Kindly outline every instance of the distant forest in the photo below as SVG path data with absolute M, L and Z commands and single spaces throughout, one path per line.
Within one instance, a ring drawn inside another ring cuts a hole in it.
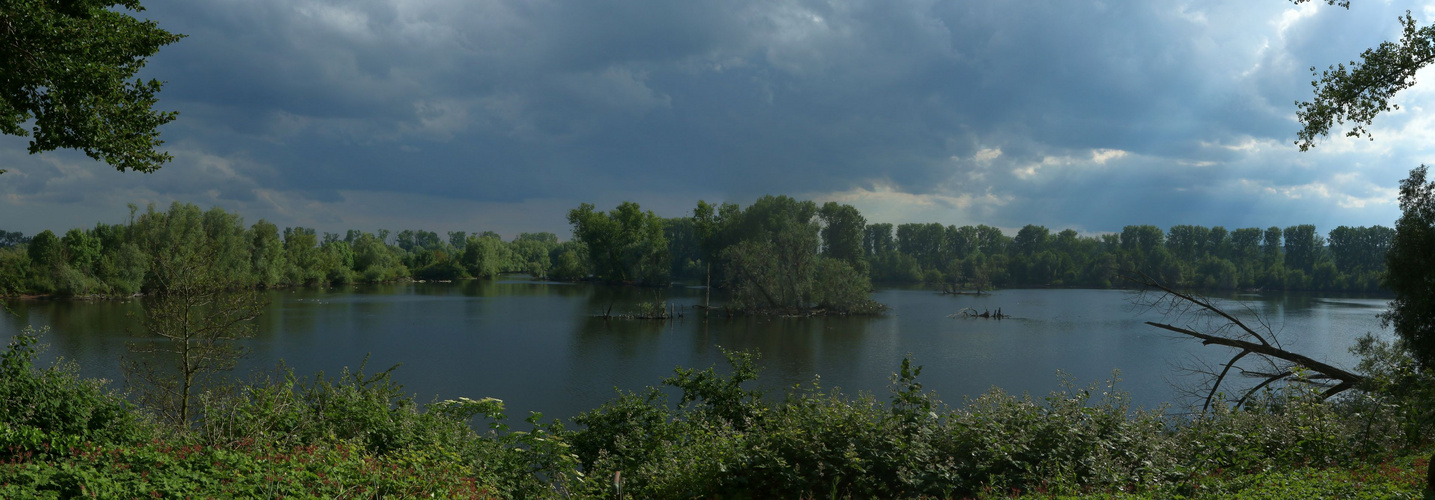
M 1337 227 L 1323 237 L 1313 225 L 1228 230 L 1224 227 L 1131 225 L 1116 233 L 1085 237 L 1069 229 L 1054 234 L 1046 227 L 1028 224 L 1011 237 L 988 225 L 954 227 L 937 223 L 870 224 L 851 206 L 767 196 L 748 207 L 699 203 L 691 217 L 662 218 L 630 202 L 604 213 L 585 203 L 568 214 L 574 237 L 562 242 L 554 233 L 524 233 L 507 242 L 493 232 L 448 232 L 444 236 L 425 230 L 325 233 L 301 227 L 281 229 L 263 219 L 247 227 L 240 214 L 176 202 L 166 211 L 132 209 L 129 222 L 71 229 L 61 236 L 47 230 L 31 237 L 0 230 L 0 296 L 43 294 L 62 296 L 131 295 L 153 289 L 148 272 L 155 256 L 166 253 L 198 255 L 233 279 L 233 285 L 263 288 L 394 281 L 490 278 L 502 273 L 520 272 L 552 280 L 585 280 L 661 285 L 674 281 L 703 282 L 769 295 L 772 287 L 799 282 L 821 291 L 823 275 L 850 282 L 921 283 L 947 290 L 1011 287 L 1122 287 L 1122 274 L 1141 272 L 1178 286 L 1211 289 L 1307 290 L 1377 292 L 1394 230 L 1384 227 Z M 819 276 L 817 283 L 784 276 L 801 265 L 805 276 Z

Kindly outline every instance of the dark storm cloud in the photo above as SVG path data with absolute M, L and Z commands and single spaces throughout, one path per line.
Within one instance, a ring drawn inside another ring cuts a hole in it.
M 1140 216 L 1163 220 L 1235 220 L 1252 210 L 1285 213 L 1309 208 L 1319 187 L 1391 186 L 1397 178 L 1336 182 L 1364 153 L 1293 153 L 1293 101 L 1308 97 L 1309 66 L 1343 61 L 1394 34 L 1397 7 L 1360 4 L 1349 10 L 1277 2 L 971 2 L 918 0 L 788 1 L 488 1 L 152 0 L 143 14 L 188 37 L 152 58 L 147 74 L 167 80 L 160 104 L 183 112 L 163 133 L 187 153 L 164 171 L 198 169 L 145 180 L 156 195 L 179 197 L 198 192 L 235 207 L 282 205 L 336 207 L 369 193 L 516 206 L 537 199 L 547 208 L 600 199 L 747 199 L 773 192 L 858 200 L 893 192 L 947 211 L 891 209 L 890 213 L 1020 224 L 1030 221 L 1108 231 Z M 9 190 L 32 195 L 53 188 L 58 170 L 29 172 Z M 1395 163 L 1403 165 L 1426 151 L 1394 135 Z M 393 209 L 418 222 L 428 208 L 412 202 Z M 1359 193 L 1327 193 L 1330 200 L 1379 199 Z

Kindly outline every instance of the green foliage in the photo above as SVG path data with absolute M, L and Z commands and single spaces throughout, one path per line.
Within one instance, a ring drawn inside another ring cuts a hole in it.
M 1165 232 L 1154 226 L 1128 226 L 1119 234 L 1084 237 L 1069 229 L 1053 234 L 1043 226 L 1027 225 L 1013 238 L 990 226 L 944 226 L 937 224 L 867 224 L 856 208 L 832 203 L 821 206 L 783 196 L 767 196 L 750 206 L 698 204 L 693 217 L 663 219 L 632 204 L 621 205 L 610 214 L 583 207 L 573 210 L 589 239 L 601 240 L 598 252 L 580 237 L 560 244 L 552 233 L 524 233 L 506 243 L 495 233 L 452 232 L 447 242 L 431 231 L 400 231 L 393 246 L 385 242 L 387 230 L 375 234 L 352 230 L 342 239 L 331 233 L 321 240 L 312 228 L 285 228 L 280 239 L 276 226 L 262 220 L 245 229 L 238 214 L 175 202 L 163 213 L 151 207 L 130 224 L 68 230 L 63 238 L 44 231 L 28 242 L 5 235 L 11 254 L 0 254 L 0 294 L 129 295 L 155 288 L 147 264 L 158 250 L 187 253 L 203 246 L 221 248 L 215 263 L 250 287 L 319 286 L 338 283 L 385 282 L 411 277 L 430 280 L 491 278 L 501 273 L 523 272 L 537 278 L 580 280 L 590 277 L 651 285 L 667 284 L 669 278 L 705 281 L 711 271 L 714 286 L 740 290 L 730 308 L 795 313 L 816 307 L 844 313 L 861 310 L 862 281 L 920 283 L 949 290 L 1020 286 L 1109 287 L 1121 285 L 1121 273 L 1144 272 L 1174 285 L 1211 289 L 1254 288 L 1377 291 L 1385 268 L 1383 253 L 1391 246 L 1394 230 L 1382 227 L 1338 227 L 1323 239 L 1311 225 L 1239 229 L 1178 225 Z M 852 286 L 841 290 L 813 288 L 811 280 L 845 275 L 822 259 L 845 262 L 856 274 L 833 282 Z M 857 306 L 826 307 L 835 296 Z M 746 275 L 750 271 L 779 274 Z
M 386 282 L 408 275 L 408 270 L 400 261 L 395 251 L 374 234 L 365 232 L 360 234 L 351 244 L 354 252 L 354 268 L 356 280 L 368 282 Z
M 1306 465 L 1322 468 L 1381 462 L 1393 450 L 1407 450 L 1400 432 L 1390 432 L 1390 411 L 1371 413 L 1373 406 L 1352 401 L 1329 404 L 1300 391 L 1267 391 L 1240 410 L 1222 406 L 1203 418 L 1191 420 L 1155 411 L 1135 411 L 1114 384 L 1081 388 L 1069 384 L 1045 398 L 1015 397 L 995 390 L 956 409 L 947 408 L 917 381 L 922 369 L 906 360 L 894 376 L 891 405 L 884 405 L 867 396 L 852 398 L 816 386 L 794 389 L 781 403 L 769 403 L 740 386 L 757 375 L 750 356 L 728 353 L 732 375 L 683 369 L 663 383 L 683 389 L 683 398 L 675 409 L 656 388 L 641 394 L 628 393 L 575 419 L 572 441 L 590 479 L 620 477 L 625 494 L 640 497 L 962 497 L 985 496 L 993 492 L 1143 492 L 1160 497 L 1246 491 L 1251 473 L 1291 481 L 1292 487 L 1309 487 Z M 612 485 L 590 485 L 593 494 L 613 495 Z M 1402 488 L 1418 487 L 1408 480 Z
M 575 430 L 528 417 L 532 431 L 510 431 L 501 400 L 458 398 L 418 406 L 392 378 L 392 368 L 376 374 L 345 370 L 340 376 L 303 379 L 284 368 L 202 396 L 194 428 L 153 434 L 121 400 L 66 369 L 35 370 L 35 335 L 18 336 L 0 362 L 0 496 L 17 498 L 85 496 L 117 497 L 436 496 L 463 498 L 623 497 L 644 498 L 912 498 L 1067 497 L 1071 495 L 1174 498 L 1416 497 L 1428 462 L 1411 454 L 1428 452 L 1429 406 L 1431 384 L 1401 347 L 1367 338 L 1358 349 L 1373 385 L 1341 402 L 1325 403 L 1298 389 L 1267 390 L 1239 409 L 1219 405 L 1201 419 L 1134 409 L 1114 384 L 1080 387 L 1067 383 L 1044 398 L 1011 395 L 995 390 L 953 409 L 922 388 L 920 367 L 907 358 L 893 376 L 890 403 L 865 395 L 850 397 L 812 382 L 776 401 L 751 388 L 759 373 L 756 354 L 724 351 L 729 369 L 679 369 L 662 383 L 682 392 L 675 405 L 657 388 L 626 394 L 574 418 Z
M 195 394 L 205 388 L 218 373 L 232 369 L 244 352 L 236 341 L 252 336 L 254 326 L 249 322 L 260 314 L 267 302 L 253 289 L 237 290 L 247 275 L 228 272 L 218 256 L 223 251 L 207 244 L 188 252 L 163 248 L 154 255 L 152 270 L 155 286 L 152 298 L 144 302 L 143 329 L 150 337 L 127 344 L 131 356 L 125 367 L 128 378 L 135 383 L 139 398 L 170 426 L 184 428 L 190 424 Z
M 553 267 L 548 271 L 548 277 L 553 279 L 568 280 L 579 280 L 587 277 L 592 273 L 585 257 L 589 254 L 585 244 L 580 242 L 569 241 L 554 247 L 550 252 Z
M 551 251 L 560 245 L 555 234 L 544 232 L 542 233 L 522 233 L 509 244 L 511 250 L 514 267 L 534 277 L 541 278 L 547 277 L 552 265 Z
M 1435 254 L 1435 182 L 1426 181 L 1427 168 L 1423 165 L 1412 170 L 1409 177 L 1400 183 L 1400 206 L 1403 214 L 1396 224 L 1394 237 L 1386 259 L 1386 272 L 1383 283 L 1395 294 L 1388 311 L 1382 314 L 1383 323 L 1392 327 L 1410 349 L 1419 365 L 1428 370 L 1435 366 L 1435 293 L 1435 269 L 1431 265 L 1431 256 Z
M 262 219 L 248 229 L 246 236 L 250 243 L 251 282 L 256 286 L 265 287 L 273 287 L 285 280 L 288 273 L 289 262 L 285 258 L 285 250 L 284 243 L 280 240 L 277 226 Z
M 796 200 L 785 196 L 765 196 L 744 210 L 735 205 L 724 205 L 720 213 L 714 213 L 712 207 L 700 202 L 695 216 L 705 251 L 714 255 L 730 298 L 727 308 L 754 313 L 805 314 L 815 309 L 835 313 L 874 313 L 883 308 L 869 299 L 870 287 L 865 270 L 868 266 L 861 249 L 863 219 L 852 207 L 829 203 L 820 212 L 813 202 Z M 819 255 L 819 234 L 826 234 L 827 247 Z
M 1367 333 L 1350 351 L 1361 359 L 1356 369 L 1366 376 L 1366 387 L 1359 393 L 1343 401 L 1356 413 L 1364 416 L 1366 423 L 1361 430 L 1362 435 L 1385 436 L 1391 446 L 1418 446 L 1427 443 L 1430 436 L 1435 435 L 1435 376 L 1428 370 L 1421 370 L 1406 341 L 1386 342 Z
M 812 301 L 817 308 L 840 313 L 863 314 L 873 314 L 886 310 L 885 306 L 871 299 L 870 294 L 872 287 L 866 275 L 853 268 L 845 261 L 824 257 L 819 259 L 813 276 Z
M 260 375 L 230 392 L 208 394 L 199 413 L 199 424 L 192 438 L 198 446 L 218 448 L 254 446 L 267 450 L 346 448 L 369 462 L 397 464 L 396 478 L 440 491 L 456 484 L 475 486 L 457 491 L 486 493 L 478 497 L 543 497 L 571 488 L 569 483 L 576 480 L 578 463 L 564 438 L 561 424 L 541 424 L 541 414 L 529 417 L 532 432 L 509 432 L 502 401 L 490 398 L 476 400 L 465 398 L 433 402 L 425 412 L 391 377 L 397 365 L 374 375 L 366 373 L 362 364 L 356 371 L 345 370 L 336 378 L 319 374 L 311 379 L 302 379 L 286 368 Z M 302 487 L 316 487 L 313 475 L 287 478 Z M 468 424 L 475 419 L 488 421 L 488 433 L 478 433 Z M 343 459 L 317 463 L 329 467 L 343 466 Z M 414 472 L 426 469 L 443 472 L 432 477 Z M 339 486 L 325 480 L 322 485 Z
M 172 156 L 156 149 L 162 144 L 157 127 L 173 120 L 178 113 L 152 110 L 162 83 L 158 80 L 130 80 L 159 49 L 183 37 L 160 29 L 153 21 L 135 19 L 124 11 L 143 11 L 138 0 L 86 0 L 70 2 L 5 2 L 2 12 L 4 45 L 0 47 L 0 68 L 4 68 L 5 78 L 0 81 L 0 133 L 21 136 L 30 135 L 22 125 L 33 124 L 34 135 L 28 147 L 31 154 L 62 148 L 82 149 L 88 157 L 107 162 L 119 170 L 155 171 Z
M 596 278 L 610 282 L 630 282 L 648 285 L 668 285 L 670 275 L 671 259 L 662 219 L 651 211 L 643 212 L 637 203 L 623 202 L 610 213 L 595 211 L 593 205 L 585 203 L 569 212 L 568 219 L 573 228 L 575 241 L 583 243 L 588 250 L 588 261 Z
M 826 257 L 844 262 L 850 267 L 865 275 L 866 264 L 864 259 L 863 242 L 866 220 L 855 207 L 834 202 L 828 202 L 819 209 L 818 214 L 821 224 L 822 253 Z
M 1327 135 L 1332 127 L 1350 121 L 1354 127 L 1344 135 L 1355 138 L 1371 136 L 1366 128 L 1381 113 L 1399 108 L 1389 100 L 1397 93 L 1415 84 L 1417 71 L 1435 60 L 1435 26 L 1420 27 L 1408 12 L 1400 21 L 1402 33 L 1398 41 L 1387 41 L 1363 52 L 1358 62 L 1352 61 L 1348 67 L 1344 64 L 1333 65 L 1319 74 L 1319 79 L 1311 82 L 1314 92 L 1313 100 L 1298 103 L 1297 117 L 1303 126 L 1298 135 L 1296 143 L 1303 152 L 1315 146 L 1316 139 Z M 1312 74 L 1316 75 L 1316 67 L 1311 67 Z
M 502 272 L 510 259 L 508 249 L 498 237 L 488 237 L 468 236 L 461 259 L 461 263 L 470 276 L 481 278 L 492 278 Z
M 38 352 L 38 337 L 43 333 L 27 328 L 12 339 L 4 354 L 0 356 L 0 462 L 11 460 L 22 454 L 45 453 L 49 450 L 59 451 L 85 442 L 102 443 L 127 443 L 143 437 L 143 430 L 131 408 L 119 397 L 105 390 L 103 382 L 78 378 L 75 366 L 54 366 L 41 370 L 34 366 L 34 359 Z
M 285 228 L 283 235 L 282 254 L 270 257 L 270 261 L 282 265 L 284 282 L 295 285 L 314 285 L 326 282 L 329 274 L 327 267 L 330 263 L 319 246 L 315 230 L 307 228 L 299 227 L 297 228 Z M 274 245 L 278 241 L 267 241 L 268 245 Z M 272 250 L 265 248 L 272 253 L 277 253 Z
M 0 248 L 0 296 L 11 296 L 20 295 L 29 291 L 30 287 L 31 260 L 29 256 L 23 249 L 15 247 Z

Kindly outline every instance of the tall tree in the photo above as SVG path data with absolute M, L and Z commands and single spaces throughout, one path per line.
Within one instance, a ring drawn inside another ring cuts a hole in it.
M 828 257 L 840 260 L 865 273 L 866 265 L 863 256 L 863 242 L 866 220 L 857 209 L 849 205 L 827 202 L 818 210 L 818 216 L 822 223 L 821 231 L 823 254 Z
M 873 257 L 888 253 L 896 250 L 896 245 L 893 236 L 893 224 L 889 223 L 881 223 L 879 224 L 870 224 L 864 229 L 863 242 L 865 252 L 868 257 Z
M 1427 369 L 1435 367 L 1435 267 L 1430 264 L 1435 254 L 1435 183 L 1426 182 L 1427 168 L 1423 165 L 1411 171 L 1410 176 L 1400 183 L 1400 206 L 1403 214 L 1396 224 L 1395 233 L 1387 258 L 1384 284 L 1395 294 L 1390 309 L 1381 316 L 1386 326 L 1393 326 L 1395 331 L 1408 345 L 1417 361 Z
M 152 296 L 144 304 L 143 327 L 155 340 L 130 342 L 129 349 L 133 357 L 126 365 L 126 375 L 139 383 L 140 399 L 175 426 L 187 426 L 191 418 L 195 394 L 205 387 L 207 377 L 233 368 L 244 352 L 237 341 L 253 334 L 252 320 L 262 311 L 266 301 L 253 289 L 228 291 L 242 284 L 243 277 L 226 272 L 219 259 L 217 245 L 210 243 L 196 249 L 173 246 L 152 248 L 155 288 Z
M 172 156 L 156 149 L 162 145 L 157 127 L 173 120 L 178 113 L 153 110 L 162 83 L 158 80 L 130 80 L 161 47 L 179 40 L 183 35 L 168 33 L 152 21 L 136 19 L 112 6 L 135 12 L 144 10 L 138 0 L 76 0 L 72 1 L 7 1 L 0 5 L 0 133 L 32 137 L 28 148 L 31 154 L 62 148 L 83 150 L 88 157 L 108 163 L 119 170 L 155 171 Z M 22 126 L 34 120 L 30 132 Z
M 613 282 L 634 282 L 653 285 L 669 283 L 671 256 L 663 229 L 663 220 L 651 211 L 643 211 L 637 203 L 624 202 L 610 213 L 595 211 L 593 205 L 585 203 L 570 211 L 568 218 L 574 232 L 574 239 L 585 244 L 589 251 L 589 262 L 597 278 Z
M 1309 273 L 1313 270 L 1324 249 L 1324 240 L 1316 231 L 1314 225 L 1307 224 L 1288 227 L 1283 230 L 1285 255 L 1285 265 L 1288 269 L 1299 270 Z

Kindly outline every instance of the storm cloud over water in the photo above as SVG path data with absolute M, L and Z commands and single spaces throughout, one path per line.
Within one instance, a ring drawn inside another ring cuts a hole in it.
M 415 227 L 436 230 L 550 230 L 566 237 L 563 213 L 583 201 L 605 207 L 631 199 L 666 216 L 685 215 L 697 200 L 746 202 L 768 193 L 853 203 L 873 221 L 987 224 L 1010 228 L 1029 223 L 1094 232 L 1115 231 L 1125 224 L 1259 226 L 1315 223 L 1324 231 L 1339 225 L 1391 225 L 1397 215 L 1394 187 L 1409 169 L 1431 160 L 1435 94 L 1423 83 L 1397 97 L 1403 109 L 1375 121 L 1375 142 L 1332 137 L 1308 154 L 1295 150 L 1295 101 L 1310 99 L 1310 67 L 1342 62 L 1395 35 L 1406 6 L 1358 2 L 1349 9 L 1276 1 L 1155 2 L 1119 1 L 969 2 L 945 1 L 478 1 L 150 0 L 141 15 L 188 37 L 153 56 L 144 74 L 166 81 L 159 107 L 181 111 L 180 119 L 161 129 L 176 160 L 155 174 L 121 174 L 71 152 L 25 155 L 23 138 L 0 138 L 0 204 L 7 228 L 32 231 L 119 221 L 127 203 L 185 201 L 237 210 L 249 218 L 329 230 Z M 1414 17 L 1428 23 L 1435 13 L 1418 11 Z

